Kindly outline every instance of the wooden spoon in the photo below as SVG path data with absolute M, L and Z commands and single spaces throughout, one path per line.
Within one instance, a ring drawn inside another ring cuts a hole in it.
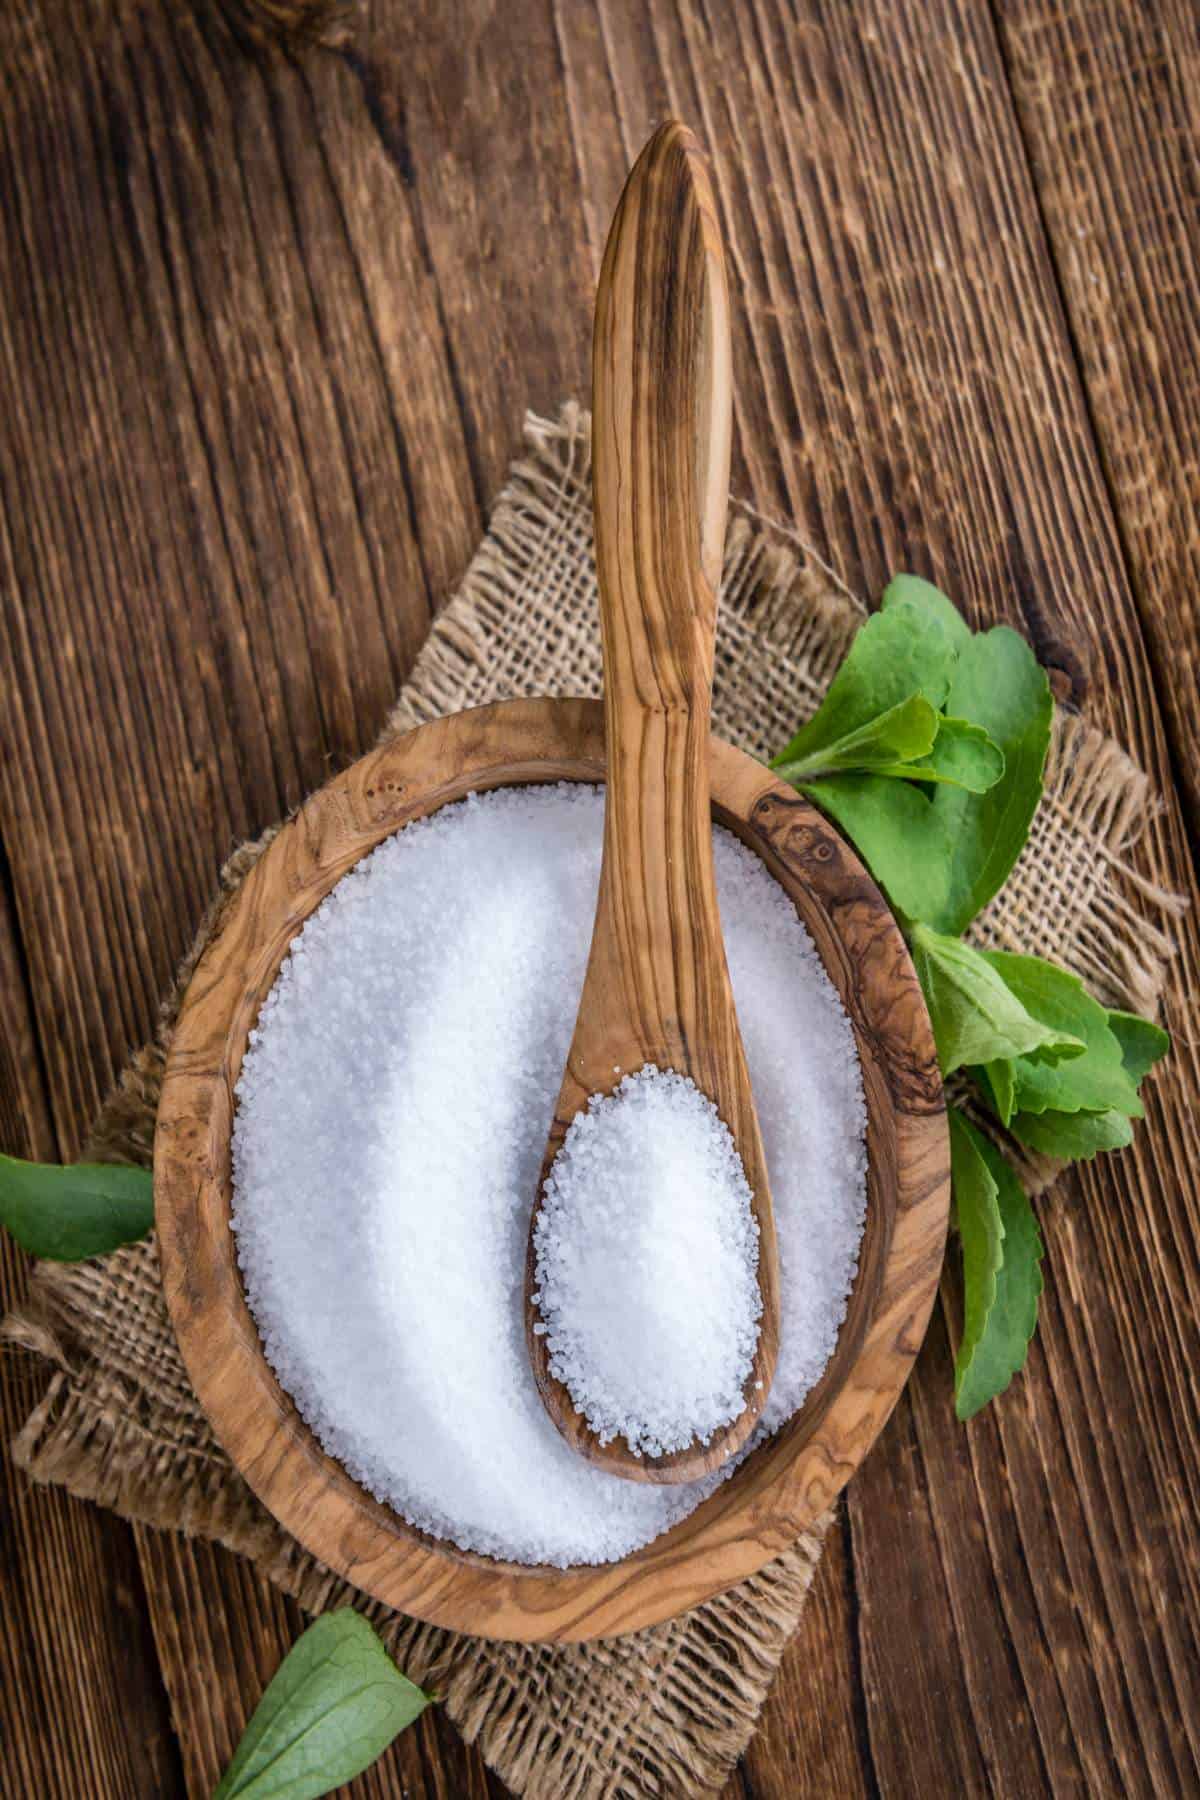
M 658 1483 L 691 1481 L 719 1467 L 747 1441 L 766 1401 L 775 1367 L 779 1325 L 777 1246 L 764 1156 L 727 969 L 715 887 L 709 771 L 710 691 L 727 500 L 731 426 L 731 351 L 723 251 L 707 168 L 692 133 L 673 121 L 656 131 L 629 176 L 610 230 L 597 295 L 593 344 L 594 510 L 603 648 L 607 779 L 602 867 L 592 941 L 579 1010 L 531 1220 L 525 1283 L 526 1327 L 532 1367 L 543 1401 L 559 1430 L 581 1454 L 615 1474 Z M 537 1332 L 534 1232 L 545 1181 L 571 1122 L 587 1103 L 648 1063 L 689 1076 L 716 1105 L 741 1154 L 759 1227 L 760 1336 L 741 1414 L 709 1440 L 657 1458 L 633 1455 L 622 1437 L 601 1443 L 550 1370 L 546 1338 Z

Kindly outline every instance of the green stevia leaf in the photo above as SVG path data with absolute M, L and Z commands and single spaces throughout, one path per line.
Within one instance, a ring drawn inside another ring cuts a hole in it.
M 945 936 L 919 924 L 913 930 L 911 944 L 914 963 L 928 1005 L 942 1072 L 947 1075 L 963 1065 L 988 1064 L 1040 1049 L 1045 1055 L 1078 1056 L 1085 1046 L 1074 1034 L 1045 1023 L 1033 1016 L 991 965 L 989 958 L 957 938 Z
M 1088 1030 L 1098 1027 L 1108 1036 L 1105 1009 L 1089 995 L 1081 979 L 1061 966 L 1035 955 L 987 950 L 980 953 L 1036 1017 L 1085 1038 Z M 1111 1051 L 1119 1061 L 1119 1049 L 1114 1040 Z
M 919 769 L 903 770 L 911 779 L 900 783 L 884 777 L 836 777 L 804 789 L 847 832 L 895 906 L 909 919 L 921 920 L 947 936 L 958 934 L 1002 886 L 1023 847 L 1039 798 L 1053 709 L 1049 686 L 1029 647 L 1014 633 L 1002 627 L 967 640 L 959 652 L 946 701 L 948 715 L 985 731 L 1003 771 L 984 793 L 940 782 L 932 796 L 913 792 L 911 777 L 923 778 Z M 915 609 L 913 602 L 896 601 L 878 618 L 910 620 Z
M 924 915 L 926 922 L 944 934 L 959 934 L 1002 887 L 1024 846 L 1042 791 L 1042 778 L 1053 713 L 1053 701 L 1046 678 L 1025 640 L 1003 626 L 973 637 L 961 647 L 945 703 L 947 714 L 982 727 L 1004 755 L 1004 773 L 986 793 L 974 794 L 946 786 L 939 788 L 931 805 L 952 848 L 947 897 L 936 913 Z M 913 844 L 912 854 L 927 854 L 926 846 Z
M 878 763 L 886 750 L 891 761 L 927 755 L 936 739 L 937 714 L 946 696 L 957 655 L 945 625 L 917 606 L 898 604 L 885 613 L 876 613 L 859 629 L 818 710 L 771 764 L 796 783 L 821 772 L 863 767 L 853 752 L 869 753 Z
M 1015 1107 L 1015 1092 L 1014 1065 L 1012 1060 L 998 1060 L 989 1063 L 983 1068 L 974 1071 L 983 1095 L 1001 1122 L 1007 1126 L 1012 1118 Z
M 1095 1056 L 1089 1047 L 1088 1053 L 1071 1063 L 1047 1064 L 1038 1057 L 1018 1059 L 1014 1066 L 1014 1093 L 1016 1110 L 1026 1113 L 1100 1111 L 1115 1110 L 1131 1118 L 1143 1117 L 1143 1109 L 1135 1087 L 1119 1064 L 1114 1066 Z
M 1040 1235 L 1028 1198 L 1004 1157 L 953 1108 L 950 1115 L 953 1193 L 963 1252 L 964 1282 L 964 1329 L 955 1367 L 956 1413 L 965 1421 L 1007 1388 L 1014 1374 L 1023 1366 L 1037 1319 L 1038 1302 L 1042 1289 Z
M 348 1608 L 322 1616 L 302 1634 L 275 1674 L 249 1724 L 234 1757 L 213 1796 L 215 1800 L 316 1800 L 364 1771 L 427 1706 L 432 1698 L 401 1674 L 367 1621 Z
M 923 696 L 915 693 L 826 746 L 817 746 L 789 759 L 787 751 L 770 765 L 786 780 L 797 783 L 826 774 L 854 770 L 890 773 L 898 763 L 907 772 L 909 762 L 928 757 L 937 740 L 939 715 Z
M 922 771 L 918 779 L 932 779 L 960 786 L 978 794 L 986 793 L 1003 778 L 1005 767 L 1004 753 L 982 727 L 963 719 L 940 716 L 934 748 L 927 760 L 928 773 Z
M 1100 1152 L 1126 1147 L 1132 1142 L 1133 1130 L 1131 1123 L 1121 1112 L 1111 1111 L 1064 1113 L 1050 1111 L 1039 1114 L 1019 1112 L 1013 1116 L 1009 1129 L 1017 1140 L 1032 1150 L 1067 1161 L 1088 1159 Z
M 1124 1067 L 1121 1044 L 1109 1026 L 1107 1010 L 1089 995 L 1080 978 L 1040 958 L 1000 952 L 983 952 L 983 957 L 1030 1014 L 1048 1027 L 1078 1038 L 1085 1046 L 1085 1052 L 1069 1061 L 1049 1062 L 1043 1054 L 1023 1055 L 1013 1067 L 1016 1110 L 1036 1113 L 1116 1110 L 1134 1118 L 1142 1115 L 1136 1084 Z
M 965 1373 L 969 1371 L 985 1334 L 989 1317 L 995 1306 L 997 1281 L 1003 1262 L 1004 1231 L 998 1200 L 998 1187 L 976 1144 L 978 1137 L 957 1109 L 949 1108 L 952 1187 L 955 1217 L 961 1242 L 964 1283 L 964 1326 L 956 1364 L 956 1400 Z
M 873 753 L 853 753 L 853 764 L 860 771 L 913 781 L 943 783 L 966 788 L 973 792 L 985 792 L 1002 777 L 1004 764 L 1003 754 L 982 729 L 960 720 L 952 720 L 930 713 L 937 722 L 937 734 L 930 751 L 909 761 L 875 760 Z M 794 779 L 791 769 L 785 767 L 777 771 L 787 779 Z
M 816 803 L 850 838 L 895 909 L 905 918 L 919 918 L 938 913 L 946 897 L 951 849 L 940 822 L 933 818 L 931 801 L 919 787 L 882 776 L 849 774 L 801 786 L 805 795 Z
M 892 578 L 881 597 L 881 610 L 886 610 L 898 604 L 905 603 L 922 608 L 946 629 L 956 650 L 961 649 L 972 637 L 971 629 L 949 598 L 928 581 L 910 574 L 902 573 Z
M 0 1155 L 0 1222 L 26 1250 L 41 1258 L 70 1262 L 101 1255 L 146 1236 L 154 1224 L 153 1182 L 149 1170 L 125 1165 L 44 1165 Z
M 1139 1084 L 1147 1072 L 1170 1048 L 1170 1034 L 1156 1024 L 1136 1014 L 1110 1010 L 1107 1014 L 1107 1024 L 1120 1046 L 1123 1064 L 1127 1075 L 1135 1084 Z

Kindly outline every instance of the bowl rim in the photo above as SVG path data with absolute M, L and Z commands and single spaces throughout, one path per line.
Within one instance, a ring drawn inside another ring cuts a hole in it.
M 523 1641 L 577 1641 L 629 1632 L 674 1616 L 756 1572 L 816 1521 L 859 1464 L 899 1397 L 924 1335 L 940 1274 L 949 1215 L 949 1143 L 942 1086 L 928 1017 L 904 939 L 886 902 L 848 844 L 819 813 L 751 756 L 712 739 L 713 813 L 759 855 L 793 899 L 852 1018 L 864 1074 L 868 1112 L 868 1207 L 858 1271 L 831 1363 L 798 1412 L 685 1519 L 621 1562 L 564 1569 L 497 1562 L 422 1534 L 364 1491 L 320 1445 L 269 1367 L 243 1293 L 229 1218 L 235 1089 L 249 1031 L 295 934 L 339 878 L 402 826 L 476 790 L 559 780 L 603 781 L 603 716 L 598 700 L 503 701 L 429 722 L 383 744 L 320 788 L 280 829 L 216 919 L 184 995 L 167 1062 L 157 1121 L 154 1158 L 156 1220 L 167 1303 L 190 1379 L 218 1440 L 269 1513 L 313 1555 L 368 1595 L 430 1623 L 474 1635 Z

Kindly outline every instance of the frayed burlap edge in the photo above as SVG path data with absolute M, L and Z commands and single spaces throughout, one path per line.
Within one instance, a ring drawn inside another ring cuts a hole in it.
M 163 1309 L 153 1239 L 88 1265 L 37 1267 L 26 1306 L 4 1324 L 5 1336 L 47 1362 L 50 1384 L 13 1448 L 27 1473 L 150 1524 L 199 1532 L 251 1557 L 262 1572 L 314 1612 L 350 1600 L 369 1612 L 416 1679 L 438 1686 L 452 1718 L 516 1792 L 541 1800 L 700 1793 L 719 1783 L 746 1744 L 813 1577 L 829 1517 L 756 1577 L 681 1619 L 617 1641 L 556 1649 L 468 1640 L 369 1605 L 289 1538 L 260 1507 L 215 1443 L 174 1352 L 128 1377 L 128 1347 L 103 1332 L 116 1296 Z M 504 694 L 599 689 L 590 547 L 590 443 L 587 413 L 569 404 L 556 421 L 529 420 L 526 456 L 516 465 L 461 589 L 442 613 L 383 734 Z M 975 931 L 981 941 L 1049 953 L 1069 962 L 1110 1002 L 1152 1014 L 1162 988 L 1171 942 L 1135 899 L 1166 915 L 1177 903 L 1129 865 L 1129 855 L 1155 803 L 1147 778 L 1117 746 L 1079 718 L 1057 715 L 1038 839 Z M 865 611 L 791 531 L 736 505 L 727 548 L 714 714 L 722 735 L 762 755 L 814 707 Z M 87 1158 L 151 1163 L 155 1108 L 178 997 L 225 903 L 274 832 L 239 850 L 222 871 L 221 890 L 164 1006 L 154 1041 L 132 1059 L 85 1148 Z M 1053 1162 L 1024 1158 L 1026 1179 L 1040 1192 L 1057 1172 Z M 1060 892 L 1045 903 L 1046 858 L 1061 872 Z M 1064 957 L 1063 916 L 1072 921 Z

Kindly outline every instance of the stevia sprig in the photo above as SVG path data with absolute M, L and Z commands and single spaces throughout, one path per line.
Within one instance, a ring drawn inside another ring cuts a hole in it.
M 982 793 L 993 787 L 1003 774 L 1004 755 L 982 727 L 942 712 L 959 654 L 953 635 L 935 611 L 902 599 L 863 624 L 819 708 L 772 763 L 772 767 L 795 786 L 834 774 L 853 773 L 944 784 Z
M 1076 976 L 1041 958 L 976 949 L 961 934 L 1003 887 L 1024 848 L 1040 801 L 1054 708 L 1049 685 L 1028 644 L 1005 626 L 974 634 L 945 594 L 914 576 L 900 575 L 885 590 L 880 611 L 860 629 L 822 705 L 771 766 L 816 803 L 852 840 L 899 915 L 925 996 L 943 1073 L 967 1069 L 986 1107 L 1017 1142 L 1037 1152 L 1072 1161 L 1129 1144 L 1133 1119 L 1141 1116 L 1139 1082 L 1170 1045 L 1167 1034 L 1146 1019 L 1102 1007 Z M 1025 1360 L 1041 1290 L 1041 1244 L 1030 1203 L 1006 1157 L 955 1108 L 951 1109 L 952 1186 L 964 1268 L 964 1330 L 955 1370 L 956 1410 L 965 1419 L 1002 1391 Z

